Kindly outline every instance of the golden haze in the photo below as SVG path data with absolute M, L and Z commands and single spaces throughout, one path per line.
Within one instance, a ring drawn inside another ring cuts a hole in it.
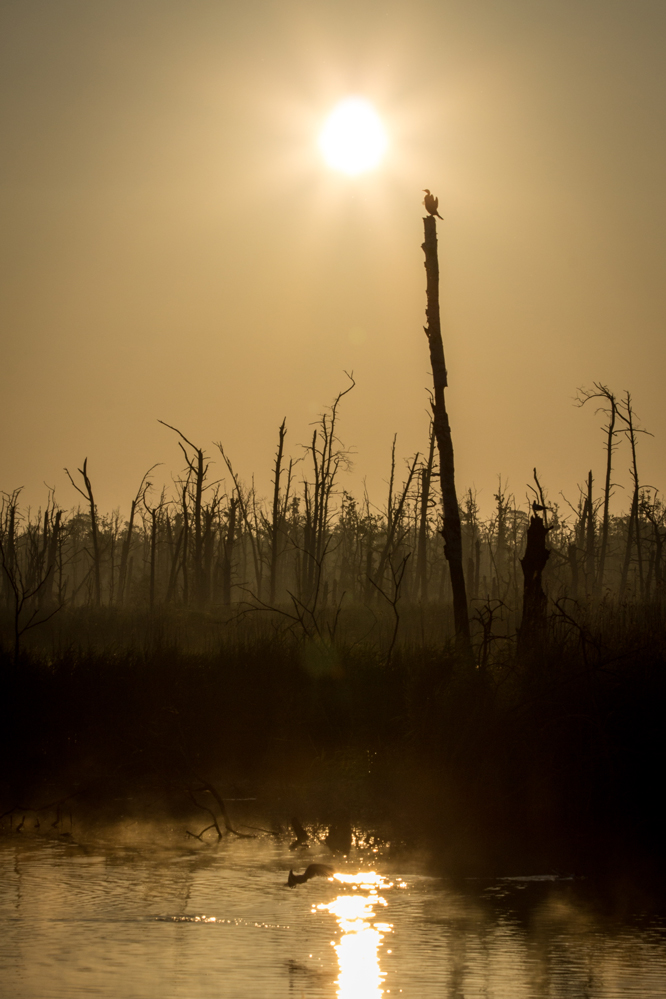
M 659 485 L 666 418 L 661 400 L 665 312 L 665 8 L 659 3 L 583 5 L 574 0 L 539 6 L 527 0 L 332 5 L 108 0 L 62 4 L 30 0 L 3 7 L 1 35 L 4 158 L 2 166 L 3 255 L 2 489 L 24 486 L 27 502 L 42 503 L 48 482 L 66 508 L 78 500 L 61 470 L 88 458 L 100 508 L 127 507 L 145 469 L 161 460 L 164 480 L 181 464 L 174 439 L 156 420 L 172 422 L 203 447 L 221 439 L 241 474 L 267 492 L 278 423 L 287 415 L 291 454 L 309 437 L 309 424 L 345 383 L 343 369 L 353 370 L 359 386 L 345 402 L 340 434 L 357 452 L 354 489 L 365 475 L 374 501 L 383 502 L 392 435 L 404 457 L 426 447 L 428 375 L 420 193 L 427 186 L 439 195 L 443 317 L 459 489 L 476 483 L 482 504 L 490 504 L 499 471 L 520 496 L 535 464 L 555 497 L 561 488 L 571 497 L 590 466 L 602 476 L 601 438 L 594 415 L 570 404 L 577 386 L 599 380 L 634 393 L 636 409 L 656 438 L 640 441 L 643 480 Z M 327 169 L 316 140 L 331 107 L 352 93 L 372 101 L 392 139 L 380 168 L 352 178 Z

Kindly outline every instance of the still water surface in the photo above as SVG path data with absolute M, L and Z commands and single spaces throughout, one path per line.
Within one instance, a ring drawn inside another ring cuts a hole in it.
M 102 845 L 88 846 L 14 836 L 0 840 L 0 995 L 17 999 L 75 999 L 93 996 L 115 999 L 274 999 L 375 999 L 401 996 L 405 999 L 525 999 L 666 997 L 666 920 L 631 910 L 620 919 L 601 914 L 593 902 L 590 882 L 542 875 L 456 882 L 428 876 L 416 863 L 362 855 L 336 866 L 336 878 L 316 878 L 291 890 L 285 886 L 288 869 L 316 861 L 332 864 L 331 857 L 308 850 L 300 864 L 284 845 L 270 840 L 225 841 L 215 847 L 144 848 Z

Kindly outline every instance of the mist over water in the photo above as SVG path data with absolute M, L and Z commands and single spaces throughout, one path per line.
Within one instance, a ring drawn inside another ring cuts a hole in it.
M 339 998 L 570 999 L 666 998 L 666 870 L 659 789 L 666 769 L 666 503 L 662 493 L 666 214 L 663 179 L 666 155 L 665 5 L 510 0 L 245 4 L 173 0 L 35 0 L 0 5 L 0 114 L 7 153 L 0 164 L 3 342 L 0 382 L 7 412 L 0 459 L 0 999 Z
M 595 999 L 663 996 L 666 979 L 666 918 L 647 912 L 640 902 L 628 899 L 621 913 L 600 903 L 600 886 L 591 881 L 550 874 L 456 880 L 435 877 L 419 859 L 360 851 L 339 862 L 315 847 L 301 858 L 288 851 L 286 842 L 266 839 L 223 841 L 218 846 L 176 844 L 169 847 L 116 845 L 97 841 L 93 846 L 14 835 L 0 841 L 0 961 L 4 994 L 21 999 L 71 999 L 80 996 L 198 998 L 209 997 L 300 997 L 354 999 L 394 996 L 504 999 L 579 996 Z M 336 864 L 337 878 L 316 878 L 291 890 L 285 886 L 287 871 L 320 860 Z

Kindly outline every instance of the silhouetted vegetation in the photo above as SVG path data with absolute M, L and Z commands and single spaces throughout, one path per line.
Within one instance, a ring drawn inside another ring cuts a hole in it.
M 660 735 L 666 666 L 663 548 L 666 528 L 664 501 L 638 480 L 637 428 L 630 397 L 619 401 L 602 385 L 580 399 L 598 397 L 609 407 L 608 462 L 626 437 L 634 489 L 629 514 L 610 514 L 610 471 L 597 497 L 591 472 L 573 504 L 549 501 L 537 477 L 522 506 L 499 480 L 491 515 L 483 515 L 471 490 L 459 506 L 474 661 L 456 650 L 451 586 L 443 549 L 433 438 L 399 470 L 394 441 L 387 497 L 382 506 L 344 491 L 341 475 L 350 458 L 338 435 L 340 394 L 296 460 L 287 456 L 285 423 L 279 428 L 271 497 L 265 501 L 239 479 L 224 448 L 214 477 L 211 456 L 173 427 L 184 463 L 171 494 L 153 495 L 148 472 L 131 503 L 129 518 L 99 513 L 94 500 L 94 467 L 85 460 L 80 471 L 85 507 L 67 513 L 50 493 L 44 511 L 22 510 L 19 491 L 4 494 L 0 527 L 2 571 L 2 807 L 6 820 L 68 800 L 70 809 L 113 811 L 115 799 L 157 800 L 176 812 L 212 788 L 226 798 L 254 796 L 266 820 L 333 823 L 339 813 L 389 835 L 436 843 L 445 863 L 457 868 L 515 857 L 577 865 L 655 853 L 658 841 L 656 780 L 666 763 Z M 536 561 L 543 594 L 529 597 L 525 567 L 527 537 L 537 521 L 549 555 Z M 521 628 L 524 596 L 536 602 L 529 629 Z M 240 831 L 239 816 L 222 824 Z

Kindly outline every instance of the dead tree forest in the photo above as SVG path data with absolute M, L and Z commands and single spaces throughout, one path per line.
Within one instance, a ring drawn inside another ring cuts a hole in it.
M 442 507 L 433 427 L 421 453 L 399 460 L 396 439 L 387 458 L 388 488 L 385 497 L 355 496 L 345 489 L 344 474 L 351 457 L 339 437 L 340 410 L 355 381 L 349 383 L 315 425 L 310 441 L 289 458 L 287 420 L 278 427 L 270 496 L 264 497 L 240 479 L 222 443 L 208 450 L 189 439 L 181 429 L 164 424 L 180 453 L 181 465 L 171 494 L 155 492 L 148 469 L 126 511 L 99 512 L 94 494 L 94 462 L 87 459 L 69 479 L 82 498 L 79 506 L 68 511 L 50 490 L 43 510 L 22 508 L 20 489 L 3 493 L 0 514 L 1 601 L 4 645 L 16 650 L 72 611 L 111 609 L 179 615 L 189 611 L 223 623 L 242 621 L 249 634 L 262 620 L 275 630 L 331 641 L 347 633 L 372 634 L 373 622 L 386 620 L 393 643 L 402 639 L 421 643 L 454 635 L 453 590 L 442 538 Z M 543 489 L 536 470 L 524 494 L 516 498 L 499 476 L 491 513 L 482 516 L 474 490 L 468 489 L 458 503 L 463 565 L 472 634 L 510 639 L 520 631 L 526 582 L 522 569 L 530 524 L 538 513 L 548 551 L 542 569 L 543 615 L 571 615 L 602 603 L 648 603 L 664 601 L 666 507 L 660 493 L 640 481 L 640 429 L 629 393 L 620 398 L 600 383 L 578 394 L 578 405 L 597 407 L 605 433 L 604 472 L 597 482 L 591 470 L 583 476 L 577 497 L 565 497 Z M 629 466 L 628 511 L 611 514 L 614 478 Z

